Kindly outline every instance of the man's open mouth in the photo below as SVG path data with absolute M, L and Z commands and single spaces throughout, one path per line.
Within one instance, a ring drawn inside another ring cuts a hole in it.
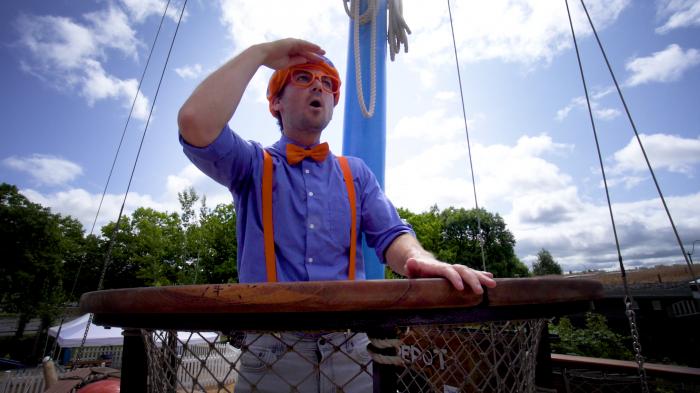
M 321 108 L 322 106 L 322 104 L 320 100 L 313 100 L 308 104 L 311 106 L 315 108 Z

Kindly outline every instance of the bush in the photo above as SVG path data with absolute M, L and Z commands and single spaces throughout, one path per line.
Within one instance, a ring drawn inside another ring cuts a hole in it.
M 602 315 L 589 312 L 586 315 L 586 328 L 577 328 L 573 326 L 568 318 L 562 317 L 558 324 L 550 323 L 549 328 L 550 332 L 559 335 L 560 341 L 552 344 L 552 351 L 557 353 L 573 355 L 626 360 L 633 360 L 633 353 L 623 345 L 623 342 L 629 342 L 629 336 L 623 336 L 612 331 L 607 325 L 606 318 Z

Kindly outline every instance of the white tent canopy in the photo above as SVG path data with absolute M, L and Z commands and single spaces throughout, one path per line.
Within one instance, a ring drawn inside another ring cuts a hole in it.
M 69 348 L 80 347 L 89 317 L 89 313 L 63 324 L 58 339 L 58 345 L 63 348 Z M 86 341 L 84 346 L 119 346 L 123 345 L 122 328 L 106 328 L 91 323 Z M 192 334 L 189 332 L 178 332 L 178 337 L 179 341 L 184 342 L 189 340 L 189 344 L 199 344 L 216 341 L 218 337 L 218 333 L 214 332 L 199 332 L 199 334 Z M 58 334 L 59 326 L 54 326 L 49 329 L 49 335 L 55 338 Z

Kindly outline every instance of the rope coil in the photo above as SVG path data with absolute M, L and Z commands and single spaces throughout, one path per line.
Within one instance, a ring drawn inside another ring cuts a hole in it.
M 376 106 L 376 77 L 377 61 L 376 57 L 377 39 L 377 17 L 379 13 L 378 0 L 367 0 L 367 8 L 361 15 L 360 10 L 361 0 L 342 0 L 347 15 L 354 21 L 353 28 L 353 36 L 355 79 L 358 101 L 362 113 L 365 118 L 369 118 L 374 115 Z M 402 15 L 403 11 L 402 0 L 389 0 L 387 7 L 389 12 L 387 31 L 387 39 L 390 49 L 390 58 L 394 62 L 395 54 L 399 53 L 402 44 L 404 48 L 404 53 L 408 52 L 407 34 L 411 32 Z M 367 106 L 362 85 L 362 75 L 359 33 L 360 25 L 371 23 L 370 54 L 370 88 L 369 109 Z M 347 6 L 350 1 L 350 7 Z
M 406 364 L 405 360 L 399 355 L 401 346 L 403 342 L 399 339 L 387 339 L 371 338 L 370 336 L 370 343 L 367 347 L 367 351 L 373 361 L 383 365 L 405 366 Z M 396 355 L 390 355 L 387 353 L 393 353 Z

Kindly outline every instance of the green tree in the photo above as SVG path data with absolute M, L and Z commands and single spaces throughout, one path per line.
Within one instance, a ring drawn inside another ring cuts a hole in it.
M 199 273 L 200 269 L 199 264 L 202 247 L 202 233 L 194 206 L 200 197 L 192 187 L 190 187 L 177 194 L 181 207 L 181 218 L 185 239 L 182 252 L 183 264 L 183 268 L 180 273 L 179 282 L 187 284 L 196 284 L 199 280 Z M 202 195 L 199 213 L 200 219 L 208 214 L 208 210 L 206 206 L 206 197 Z
M 415 214 L 406 209 L 400 208 L 398 210 L 400 216 L 411 224 L 418 240 L 425 249 L 435 254 L 439 250 L 442 239 L 442 229 L 443 225 L 437 205 L 432 205 L 428 211 L 419 214 Z
M 149 208 L 138 208 L 132 215 L 132 221 L 135 232 L 135 252 L 134 261 L 139 267 L 137 277 L 143 279 L 147 285 L 152 286 L 170 285 L 177 283 L 181 271 L 185 268 L 182 256 L 182 245 L 184 241 L 184 234 L 180 225 L 180 218 L 176 213 L 169 214 Z
M 106 247 L 106 242 L 102 239 L 94 235 L 88 235 L 82 239 L 79 254 L 75 254 L 72 258 L 66 260 L 63 267 L 65 279 L 63 281 L 64 291 L 67 295 L 67 301 L 73 302 L 77 302 L 83 293 L 97 290 L 97 285 L 100 277 L 104 259 Z M 106 283 L 110 282 L 111 274 L 106 277 Z M 108 284 L 104 288 L 117 288 L 117 286 L 112 286 Z
M 82 230 L 79 223 L 70 217 L 62 217 L 39 205 L 31 202 L 19 192 L 16 186 L 4 183 L 0 185 L 0 247 L 3 251 L 3 260 L 0 264 L 0 276 L 3 280 L 3 284 L 0 288 L 0 306 L 3 310 L 20 314 L 16 337 L 22 337 L 27 323 L 32 317 L 39 316 L 46 327 L 56 315 L 64 297 L 62 286 L 62 267 L 66 260 L 74 258 L 74 254 L 79 252 L 77 243 L 82 236 Z
M 514 251 L 515 239 L 511 232 L 507 229 L 504 220 L 497 214 L 490 213 L 483 209 L 458 209 L 450 207 L 441 212 L 443 227 L 442 241 L 441 248 L 437 255 L 442 260 L 463 264 L 476 269 L 482 270 L 482 259 L 479 234 L 479 226 L 481 231 L 486 269 L 498 277 L 511 277 L 521 270 L 517 268 L 517 259 Z
M 198 269 L 197 282 L 216 283 L 229 283 L 238 281 L 237 266 L 236 215 L 232 204 L 219 204 L 214 210 L 202 209 L 204 214 L 200 214 L 200 222 L 193 236 L 198 239 L 197 248 L 198 262 L 195 267 Z
M 616 333 L 608 328 L 606 318 L 602 315 L 589 312 L 586 316 L 585 328 L 578 328 L 574 327 L 569 319 L 565 317 L 561 318 L 558 324 L 550 323 L 549 328 L 550 332 L 559 336 L 560 341 L 552 343 L 552 350 L 557 353 L 575 355 L 603 358 L 626 360 L 632 359 L 632 352 L 622 344 L 630 338 Z
M 527 267 L 516 257 L 514 252 L 515 238 L 507 228 L 505 223 L 499 215 L 490 213 L 483 209 L 467 209 L 450 207 L 440 212 L 437 206 L 432 206 L 427 212 L 415 214 L 405 209 L 398 209 L 400 216 L 411 224 L 418 239 L 426 250 L 431 251 L 439 260 L 463 264 L 481 270 L 483 266 L 482 262 L 480 241 L 483 240 L 486 269 L 498 277 L 523 277 L 530 276 Z
M 519 258 L 515 257 L 512 262 L 513 265 L 511 269 L 511 277 L 517 277 L 522 278 L 531 276 L 530 272 L 526 264 L 522 262 Z
M 548 275 L 562 275 L 562 269 L 560 265 L 555 261 L 549 251 L 543 248 L 537 253 L 537 261 L 533 265 L 533 274 L 537 276 Z
M 194 209 L 194 205 L 199 199 L 198 195 L 193 187 L 189 187 L 181 192 L 178 192 L 178 199 L 180 203 L 182 212 L 180 217 L 182 225 L 185 230 L 196 222 L 196 213 Z
M 116 231 L 116 222 L 110 222 L 101 228 L 102 236 L 95 243 L 89 245 L 94 247 L 88 247 L 86 261 L 89 265 L 88 269 L 91 273 L 86 272 L 85 278 L 95 277 L 92 290 L 96 290 L 99 278 L 105 266 L 105 261 L 109 259 L 102 289 L 144 287 L 147 281 L 139 274 L 140 266 L 137 262 L 137 250 L 136 243 L 138 234 L 130 217 L 124 216 L 119 220 L 119 227 Z
M 83 227 L 81 223 L 71 218 L 59 218 L 59 225 L 62 235 L 60 239 L 60 247 L 62 251 L 62 257 L 63 291 L 66 295 L 66 301 L 77 301 L 81 292 L 77 292 L 81 283 L 82 265 L 85 265 L 86 255 L 89 239 L 94 237 L 85 237 Z M 94 287 L 88 290 L 95 290 Z

